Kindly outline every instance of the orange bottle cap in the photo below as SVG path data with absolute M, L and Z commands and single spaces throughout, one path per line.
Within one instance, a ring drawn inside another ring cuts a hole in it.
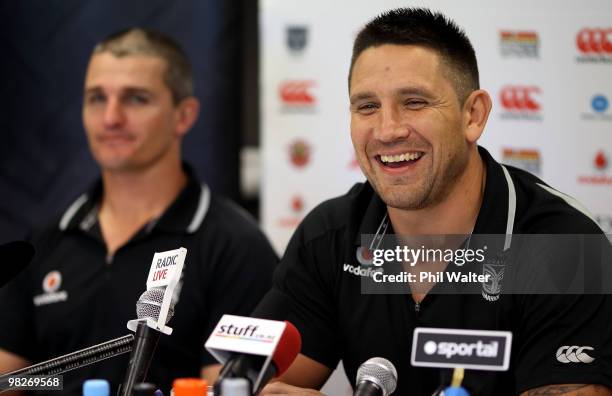
M 197 378 L 180 378 L 174 380 L 173 384 L 174 396 L 206 396 L 207 392 L 207 383 L 205 380 Z

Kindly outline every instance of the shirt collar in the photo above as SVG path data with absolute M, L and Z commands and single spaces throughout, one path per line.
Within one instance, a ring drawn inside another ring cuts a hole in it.
M 479 146 L 479 153 L 485 164 L 487 172 L 483 200 L 476 222 L 474 230 L 474 234 L 502 234 L 506 232 L 508 205 L 508 186 L 501 165 L 493 159 L 487 150 Z M 366 234 L 375 235 L 387 212 L 386 204 L 381 199 L 368 182 L 366 182 L 358 197 L 356 206 L 351 219 L 360 219 L 360 223 L 352 229 L 358 229 L 355 239 L 355 245 L 362 245 L 361 237 Z M 393 233 L 391 223 L 386 234 Z
M 183 163 L 183 169 L 187 176 L 187 183 L 179 195 L 166 211 L 158 218 L 151 221 L 147 227 L 147 231 L 155 230 L 182 233 L 194 233 L 201 225 L 208 211 L 211 197 L 210 189 L 204 184 L 200 184 L 195 172 L 189 165 Z M 102 182 L 99 178 L 89 190 L 74 201 L 62 215 L 59 225 L 60 231 L 75 230 L 88 231 L 97 221 L 97 215 L 99 203 L 103 190 Z

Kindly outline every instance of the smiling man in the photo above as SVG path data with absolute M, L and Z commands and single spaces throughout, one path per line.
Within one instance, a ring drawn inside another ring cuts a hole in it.
M 57 220 L 33 234 L 37 255 L 34 264 L 0 294 L 0 309 L 4 316 L 0 329 L 0 371 L 8 371 L 84 348 L 127 334 L 126 322 L 136 316 L 136 302 L 143 291 L 154 253 L 184 247 L 188 250 L 178 302 L 169 324 L 174 330 L 171 336 L 162 335 L 147 378 L 167 394 L 174 378 L 201 376 L 213 381 L 219 368 L 214 358 L 204 350 L 204 343 L 223 313 L 246 315 L 270 286 L 272 271 L 278 258 L 253 220 L 234 204 L 213 194 L 205 184 L 201 184 L 191 167 L 181 161 L 181 141 L 197 119 L 199 103 L 193 94 L 192 72 L 188 58 L 178 44 L 162 33 L 141 29 L 130 29 L 110 36 L 95 47 L 86 74 L 82 115 L 90 149 L 101 170 L 101 177 L 90 190 L 77 199 Z M 63 395 L 80 395 L 83 381 L 89 378 L 105 378 L 111 382 L 114 394 L 126 371 L 128 354 L 65 374 Z
M 471 43 L 459 27 L 442 15 L 423 9 L 396 9 L 374 19 L 359 32 L 354 44 L 349 79 L 351 136 L 357 158 L 368 182 L 354 186 L 346 195 L 323 203 L 307 216 L 294 235 L 275 274 L 274 285 L 255 313 L 292 321 L 302 334 L 303 350 L 281 381 L 267 386 L 262 394 L 316 394 L 340 359 L 352 383 L 361 364 L 372 357 L 383 357 L 394 363 L 398 373 L 397 395 L 429 395 L 451 381 L 447 370 L 411 366 L 410 357 L 413 331 L 417 327 L 478 329 L 511 331 L 514 335 L 509 372 L 467 371 L 462 385 L 473 395 L 612 395 L 612 330 L 608 318 L 612 312 L 610 297 L 603 295 L 526 295 L 448 294 L 430 293 L 436 286 L 435 281 L 417 289 L 410 285 L 406 294 L 363 293 L 362 279 L 375 272 L 362 253 L 361 235 L 375 235 L 374 242 L 394 233 L 406 236 L 493 234 L 602 234 L 597 225 L 571 198 L 555 190 L 529 173 L 497 163 L 477 142 L 484 130 L 493 103 L 486 91 L 480 89 L 477 62 Z M 589 350 L 589 356 L 560 356 L 562 345 Z M 450 270 L 444 262 L 426 263 L 437 271 Z

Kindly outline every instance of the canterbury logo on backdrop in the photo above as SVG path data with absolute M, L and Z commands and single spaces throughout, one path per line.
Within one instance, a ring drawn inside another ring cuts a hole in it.
M 608 54 L 612 54 L 612 28 L 585 28 L 578 32 L 576 39 L 576 43 L 579 50 L 583 53 Z
M 541 92 L 539 88 L 535 86 L 504 86 L 500 93 L 500 99 L 503 108 L 507 110 L 534 111 L 539 111 L 541 107 L 533 96 Z

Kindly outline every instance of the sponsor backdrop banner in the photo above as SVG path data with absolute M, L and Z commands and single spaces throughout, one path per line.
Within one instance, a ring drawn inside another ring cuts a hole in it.
M 612 232 L 612 74 L 612 3 L 607 0 L 593 0 L 582 3 L 522 0 L 510 2 L 432 0 L 427 2 L 382 0 L 375 2 L 347 0 L 330 1 L 262 0 L 260 4 L 261 74 L 261 123 L 263 162 L 262 223 L 276 248 L 281 254 L 293 231 L 304 215 L 323 200 L 345 193 L 351 185 L 364 178 L 355 160 L 349 134 L 349 113 L 347 77 L 353 39 L 363 24 L 382 11 L 401 6 L 425 6 L 445 13 L 465 29 L 475 48 L 478 59 L 482 86 L 493 98 L 493 108 L 481 143 L 499 161 L 522 168 L 537 175 L 553 187 L 571 195 L 583 203 L 608 233 Z

